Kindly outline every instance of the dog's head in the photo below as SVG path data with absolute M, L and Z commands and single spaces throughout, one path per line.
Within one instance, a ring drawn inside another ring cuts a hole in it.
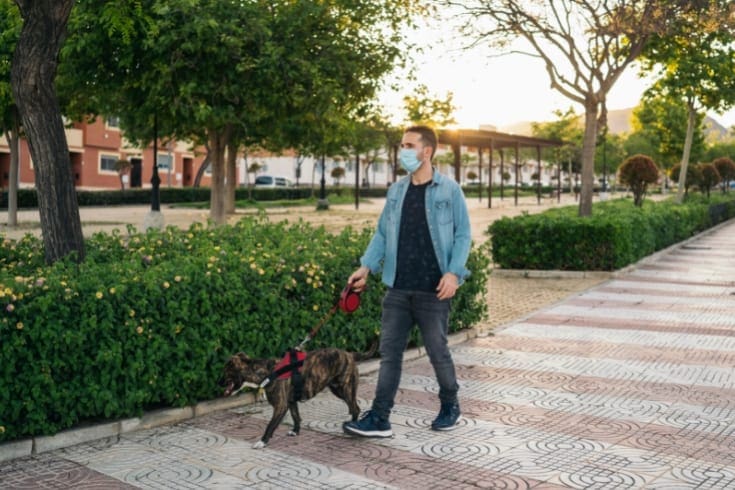
M 253 369 L 251 360 L 243 351 L 232 356 L 225 364 L 222 376 L 219 381 L 219 385 L 224 388 L 224 396 L 228 396 L 241 387 L 246 382 L 259 382 Z

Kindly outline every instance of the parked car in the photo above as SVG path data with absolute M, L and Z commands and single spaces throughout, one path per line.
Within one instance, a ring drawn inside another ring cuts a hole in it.
M 255 178 L 254 186 L 257 187 L 275 188 L 280 187 L 293 187 L 292 181 L 284 177 L 273 176 L 267 175 L 262 175 Z

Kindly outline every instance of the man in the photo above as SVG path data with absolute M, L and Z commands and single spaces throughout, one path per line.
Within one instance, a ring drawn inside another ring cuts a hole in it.
M 360 291 L 365 287 L 369 273 L 382 271 L 382 280 L 388 288 L 382 304 L 381 336 L 379 349 L 381 357 L 379 375 L 372 407 L 357 421 L 343 423 L 344 433 L 367 437 L 392 437 L 389 417 L 400 381 L 403 356 L 412 327 L 417 324 L 439 385 L 440 412 L 430 427 L 435 430 L 449 430 L 455 428 L 460 416 L 457 394 L 458 388 L 453 360 L 447 344 L 448 324 L 452 297 L 469 273 L 465 266 L 471 246 L 470 224 L 464 194 L 457 183 L 435 171 L 431 163 L 437 147 L 437 136 L 430 127 L 414 126 L 406 129 L 402 138 L 399 162 L 409 174 L 390 187 L 374 234 L 360 262 L 361 266 L 347 279 L 355 291 Z

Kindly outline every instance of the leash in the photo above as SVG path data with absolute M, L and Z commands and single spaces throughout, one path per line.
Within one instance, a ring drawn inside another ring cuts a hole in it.
M 352 290 L 352 283 L 348 283 L 341 292 L 339 297 L 335 303 L 326 314 L 311 330 L 300 344 L 294 348 L 290 348 L 288 352 L 288 362 L 285 362 L 267 376 L 258 384 L 250 382 L 245 382 L 236 390 L 229 395 L 233 396 L 245 388 L 254 388 L 258 390 L 257 398 L 264 397 L 264 388 L 274 380 L 286 373 L 291 372 L 298 375 L 298 369 L 302 367 L 305 359 L 305 355 L 299 358 L 298 353 L 303 351 L 303 347 L 314 338 L 325 323 L 340 309 L 346 313 L 352 313 L 358 309 L 360 302 L 360 298 L 359 293 Z
M 315 337 L 323 325 L 336 313 L 337 309 L 341 309 L 346 313 L 352 313 L 359 307 L 360 299 L 359 293 L 352 290 L 352 283 L 348 283 L 341 292 L 339 297 L 335 303 L 327 313 L 307 335 L 301 343 L 295 349 L 301 351 L 305 345 Z

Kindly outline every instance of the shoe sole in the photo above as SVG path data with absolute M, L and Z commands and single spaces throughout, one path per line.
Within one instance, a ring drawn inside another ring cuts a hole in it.
M 388 438 L 393 436 L 392 430 L 380 431 L 362 431 L 352 428 L 343 427 L 344 432 L 349 435 L 354 435 L 363 437 L 384 438 Z

